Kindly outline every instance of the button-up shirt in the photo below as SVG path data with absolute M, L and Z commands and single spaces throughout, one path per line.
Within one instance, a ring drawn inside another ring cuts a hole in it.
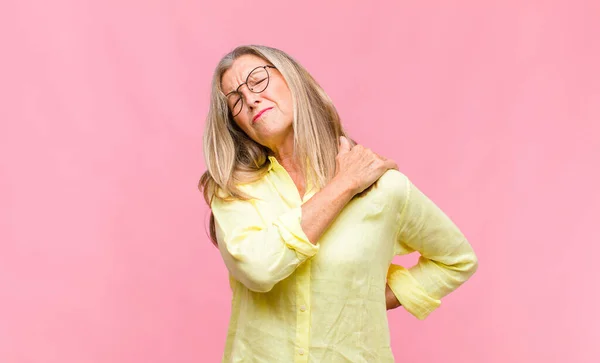
M 232 295 L 231 313 L 223 362 L 393 362 L 386 309 L 385 291 L 387 283 L 404 308 L 418 319 L 423 319 L 440 305 L 440 299 L 458 287 L 474 273 L 477 267 L 477 259 L 470 244 L 454 223 L 402 173 L 396 170 L 388 170 L 365 195 L 351 200 L 342 210 L 314 245 L 301 229 L 302 205 L 318 191 L 309 184 L 305 195 L 301 197 L 291 177 L 273 156 L 268 171 L 259 181 L 240 185 L 240 189 L 254 198 L 247 200 L 213 198 L 211 206 L 214 215 L 219 249 L 228 271 Z M 409 269 L 391 263 L 394 256 L 415 252 L 421 253 L 418 263 Z

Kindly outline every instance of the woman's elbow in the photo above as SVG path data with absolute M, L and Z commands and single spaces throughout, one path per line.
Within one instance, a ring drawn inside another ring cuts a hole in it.
M 464 260 L 460 264 L 460 269 L 463 274 L 465 278 L 469 278 L 471 276 L 477 271 L 478 267 L 478 259 L 476 255 L 472 252 L 464 256 Z
M 476 272 L 478 268 L 478 260 L 476 255 L 472 252 L 466 254 L 462 254 L 459 259 L 452 264 L 447 267 L 459 274 L 463 280 L 466 280 Z
M 474 253 L 467 264 L 467 272 L 469 276 L 471 276 L 477 271 L 478 267 L 478 259 L 476 255 Z
M 247 253 L 231 248 L 231 242 L 223 255 L 225 263 L 229 271 L 233 277 L 251 291 L 264 293 L 270 291 L 279 280 L 277 269 L 272 267 L 273 264 L 272 259 L 265 258 L 262 254 L 258 255 Z
M 261 293 L 266 293 L 272 290 L 275 285 L 278 281 L 276 279 L 274 275 L 267 270 L 262 268 L 256 268 L 246 269 L 246 271 L 240 271 L 238 280 L 251 291 Z
M 275 284 L 275 283 L 264 281 L 258 281 L 254 280 L 252 281 L 248 280 L 243 284 L 251 291 L 259 293 L 265 293 L 270 292 L 273 288 Z

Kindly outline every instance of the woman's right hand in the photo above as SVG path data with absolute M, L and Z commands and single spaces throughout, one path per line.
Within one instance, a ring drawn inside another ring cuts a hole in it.
M 336 173 L 334 178 L 348 184 L 348 186 L 354 195 L 360 193 L 369 187 L 375 182 L 389 169 L 398 169 L 397 164 L 392 160 L 379 155 L 361 145 L 357 145 L 351 147 L 349 141 L 344 136 L 340 136 L 340 148 L 336 160 Z

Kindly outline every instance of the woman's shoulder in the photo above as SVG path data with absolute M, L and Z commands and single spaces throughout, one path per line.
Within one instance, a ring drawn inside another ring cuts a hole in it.
M 387 185 L 398 187 L 407 187 L 410 181 L 408 177 L 402 172 L 398 170 L 394 169 L 389 169 L 381 176 L 378 182 Z
M 230 190 L 226 190 L 220 187 L 216 188 L 214 200 L 227 203 L 236 202 L 249 202 L 255 200 L 259 200 L 267 197 L 270 191 L 269 185 L 266 181 L 266 173 L 254 180 L 244 181 L 235 183 L 236 193 L 234 193 Z
M 408 194 L 410 190 L 410 180 L 405 174 L 398 170 L 394 169 L 390 169 L 381 176 L 377 182 L 377 189 L 381 190 L 385 193 L 394 197 L 403 199 L 408 197 Z

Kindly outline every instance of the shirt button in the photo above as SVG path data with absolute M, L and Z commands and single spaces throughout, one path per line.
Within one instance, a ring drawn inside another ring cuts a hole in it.
M 302 311 L 302 312 L 306 311 L 306 306 L 305 305 L 301 305 L 300 307 L 300 311 Z
M 304 355 L 305 352 L 304 349 L 300 348 L 298 352 L 300 355 Z

